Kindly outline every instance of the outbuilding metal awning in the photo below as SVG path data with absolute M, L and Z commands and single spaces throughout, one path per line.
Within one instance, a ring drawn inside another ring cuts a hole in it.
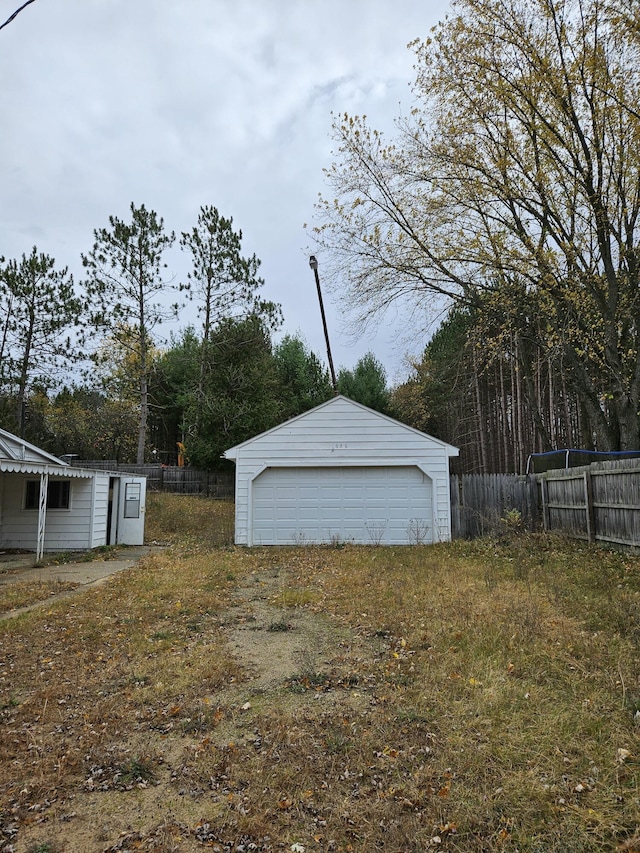
M 33 475 L 39 475 L 46 474 L 50 476 L 57 476 L 73 478 L 90 478 L 96 473 L 85 469 L 72 467 L 65 465 L 44 464 L 31 461 L 22 460 L 0 459 L 0 472 L 5 473 L 15 473 Z

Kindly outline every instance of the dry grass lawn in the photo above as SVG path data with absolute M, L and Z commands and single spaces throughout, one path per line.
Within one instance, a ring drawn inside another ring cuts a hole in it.
M 99 586 L 56 601 L 45 591 L 40 609 L 0 621 L 0 852 L 5 853 L 107 853 L 111 851 L 330 851 L 563 853 L 640 849 L 640 559 L 552 538 L 513 535 L 433 546 L 239 549 L 231 546 L 232 506 L 204 499 L 151 495 L 147 535 L 168 548 Z M 0 588 L 0 613 L 11 608 L 10 590 Z

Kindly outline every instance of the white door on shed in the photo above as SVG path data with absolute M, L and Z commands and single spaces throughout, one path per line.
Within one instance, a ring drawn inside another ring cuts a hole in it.
M 416 466 L 362 466 L 358 467 L 281 467 L 266 468 L 253 482 L 252 497 L 252 541 L 254 545 L 284 545 L 312 543 L 353 542 L 359 544 L 413 544 L 433 541 L 432 518 L 432 481 Z
M 145 507 L 146 499 L 146 477 L 122 477 L 119 487 L 119 516 L 117 530 L 117 540 L 118 544 L 137 545 L 142 545 L 144 541 Z

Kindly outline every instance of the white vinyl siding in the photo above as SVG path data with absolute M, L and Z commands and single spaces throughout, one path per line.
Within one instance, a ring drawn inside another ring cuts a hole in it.
M 47 509 L 45 530 L 46 551 L 82 550 L 91 547 L 90 524 L 92 501 L 92 479 L 77 479 L 70 481 L 70 509 Z M 38 510 L 24 510 L 25 477 L 18 474 L 4 474 L 5 484 L 3 499 L 3 546 L 11 548 L 33 548 L 37 534 Z M 50 476 L 50 483 L 56 482 L 56 478 Z
M 94 478 L 92 523 L 91 548 L 105 545 L 107 541 L 107 520 L 108 514 L 109 480 L 110 478 L 108 474 L 97 474 Z

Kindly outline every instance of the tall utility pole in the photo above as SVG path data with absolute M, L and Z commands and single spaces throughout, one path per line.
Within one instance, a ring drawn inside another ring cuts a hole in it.
M 331 351 L 328 331 L 322 296 L 319 276 L 318 271 L 318 262 L 315 255 L 311 255 L 309 259 L 309 264 L 314 273 L 320 309 L 326 344 L 329 365 L 333 389 L 337 394 L 337 384 Z

